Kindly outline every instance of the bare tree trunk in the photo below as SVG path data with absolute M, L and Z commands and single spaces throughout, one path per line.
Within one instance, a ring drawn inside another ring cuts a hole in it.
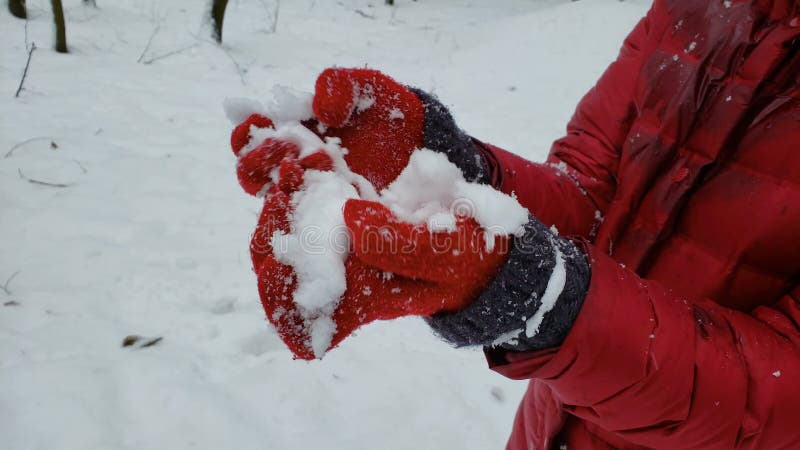
M 10 13 L 14 16 L 21 19 L 26 19 L 27 17 L 26 9 L 24 0 L 8 0 L 8 8 Z
M 213 0 L 211 7 L 211 15 L 213 22 L 213 37 L 218 43 L 222 43 L 222 34 L 224 17 L 227 4 L 229 0 Z
M 52 6 L 56 29 L 56 51 L 62 53 L 67 53 L 68 51 L 66 36 L 66 31 L 65 22 L 62 3 L 61 0 L 52 0 Z

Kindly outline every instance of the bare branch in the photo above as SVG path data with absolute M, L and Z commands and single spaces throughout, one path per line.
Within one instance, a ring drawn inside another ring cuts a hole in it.
M 178 54 L 186 51 L 198 46 L 199 44 L 195 43 L 190 45 L 180 48 L 176 50 L 165 53 L 142 61 L 143 64 L 147 65 L 151 64 L 156 61 Z
M 272 27 L 271 28 L 271 32 L 274 33 L 277 31 L 277 27 L 279 18 L 280 8 L 281 3 L 280 0 L 276 0 L 275 10 L 274 10 Z
M 246 69 L 243 68 L 240 64 L 233 56 L 224 46 L 220 45 L 220 47 L 225 53 L 234 65 L 238 74 L 243 85 L 247 85 L 247 82 L 245 78 Z
M 32 142 L 43 140 L 48 140 L 53 141 L 52 137 L 43 136 L 31 138 L 16 144 L 5 154 L 4 159 L 10 157 L 15 150 Z
M 243 85 L 247 85 L 247 82 L 245 76 L 247 69 L 242 67 L 242 66 L 233 56 L 227 48 L 222 45 L 218 45 L 211 41 L 195 34 L 190 33 L 193 37 L 199 41 L 210 43 L 216 46 L 222 50 L 231 61 L 233 63 Z
M 150 338 L 137 335 L 129 335 L 124 338 L 121 344 L 121 347 L 131 347 L 139 349 L 151 347 L 159 343 L 163 340 L 163 336 L 155 337 Z
M 18 270 L 12 274 L 5 282 L 4 285 L 0 286 L 0 290 L 1 288 L 5 293 L 5 294 L 10 296 L 12 293 L 10 289 L 9 288 L 11 281 L 22 271 Z
M 85 175 L 86 173 L 87 175 L 88 171 L 84 165 L 80 162 L 77 160 L 73 159 L 73 163 L 74 161 Z
M 368 14 L 363 11 L 359 9 L 356 9 L 354 12 L 363 17 L 369 19 L 373 19 L 373 21 L 376 17 L 372 15 Z
M 32 57 L 33 52 L 35 51 L 37 47 L 33 42 L 28 52 L 28 56 L 26 64 L 17 90 L 15 94 L 15 98 L 18 98 L 22 90 L 23 90 L 24 84 L 28 71 Z
M 137 63 L 141 63 L 145 55 L 150 48 L 151 45 L 157 33 L 159 32 L 160 28 L 160 24 L 157 24 L 154 28 L 149 38 L 145 47 L 137 60 Z
M 19 176 L 24 180 L 28 181 L 29 183 L 43 186 L 59 188 L 65 188 L 70 187 L 74 185 L 74 183 L 55 183 L 38 180 L 30 178 L 24 175 L 20 168 L 18 170 Z

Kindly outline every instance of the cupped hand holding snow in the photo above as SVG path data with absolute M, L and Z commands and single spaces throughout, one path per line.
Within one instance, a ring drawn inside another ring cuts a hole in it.
M 260 127 L 254 124 L 249 127 L 249 142 L 237 153 L 241 159 L 261 143 L 270 139 L 295 144 L 299 149 L 299 159 L 323 150 L 333 162 L 332 170 L 304 170 L 301 185 L 291 194 L 288 232 L 276 231 L 271 238 L 271 245 L 276 261 L 292 267 L 297 281 L 292 301 L 303 316 L 310 347 L 317 358 L 321 358 L 330 347 L 338 325 L 331 319 L 347 289 L 346 259 L 351 256 L 351 244 L 343 213 L 345 203 L 352 198 L 375 201 L 387 206 L 400 221 L 417 225 L 425 225 L 431 233 L 454 231 L 458 217 L 471 217 L 480 225 L 485 235 L 486 251 L 491 252 L 496 236 L 508 236 L 521 233 L 529 213 L 516 200 L 488 186 L 467 182 L 459 169 L 442 154 L 423 148 L 412 152 L 408 165 L 388 187 L 379 193 L 365 177 L 350 170 L 346 161 L 347 150 L 341 146 L 339 138 L 318 136 L 300 122 L 310 119 L 309 97 L 276 90 L 276 102 L 267 109 L 252 101 L 227 100 L 225 104 L 227 114 L 234 122 L 243 120 L 255 112 L 271 118 L 275 127 Z M 259 193 L 267 193 L 271 185 L 281 183 L 279 170 L 273 170 Z

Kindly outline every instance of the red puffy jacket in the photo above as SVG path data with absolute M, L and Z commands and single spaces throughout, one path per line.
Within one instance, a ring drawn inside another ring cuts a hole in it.
M 800 21 L 800 2 L 785 0 L 658 0 L 626 40 L 620 55 L 581 102 L 564 138 L 556 142 L 546 164 L 534 164 L 498 149 L 492 150 L 503 192 L 513 192 L 543 222 L 556 225 L 561 233 L 590 240 L 586 247 L 592 261 L 592 280 L 587 299 L 570 335 L 559 349 L 524 354 L 488 350 L 491 368 L 510 378 L 532 380 L 518 412 L 508 448 L 633 449 L 799 449 L 800 445 Z

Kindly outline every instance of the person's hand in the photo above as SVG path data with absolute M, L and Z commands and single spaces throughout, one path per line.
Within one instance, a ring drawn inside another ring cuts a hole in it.
M 378 320 L 388 320 L 409 315 L 430 316 L 437 313 L 458 311 L 475 299 L 505 260 L 508 238 L 495 238 L 493 250 L 487 250 L 485 235 L 473 219 L 459 218 L 454 232 L 431 234 L 424 225 L 416 226 L 397 221 L 389 210 L 379 203 L 351 199 L 345 206 L 345 219 L 351 234 L 354 251 L 349 254 L 345 264 L 347 289 L 335 309 L 332 317 L 336 330 L 328 349 L 313 349 L 309 323 L 318 317 L 309 317 L 292 301 L 298 282 L 292 268 L 279 262 L 271 255 L 265 255 L 258 273 L 259 293 L 268 318 L 276 328 L 281 338 L 297 359 L 312 359 L 321 351 L 333 348 L 362 325 Z
M 429 308 L 421 313 L 439 336 L 457 346 L 496 346 L 515 351 L 537 350 L 560 345 L 572 327 L 588 290 L 591 269 L 582 251 L 570 240 L 562 238 L 531 215 L 522 233 L 512 237 L 495 237 L 493 251 L 486 251 L 485 231 L 472 219 L 458 218 L 455 233 L 431 233 L 424 227 L 401 222 L 382 204 L 360 200 L 349 200 L 345 206 L 345 220 L 354 242 L 354 254 L 358 261 L 373 269 L 398 274 L 414 282 L 409 286 L 432 286 L 450 297 L 437 308 Z M 418 306 L 426 303 L 422 297 L 408 300 Z
M 460 168 L 468 181 L 489 182 L 489 175 L 483 154 L 466 134 L 458 128 L 447 109 L 431 95 L 417 89 L 406 87 L 379 71 L 368 69 L 329 68 L 322 72 L 316 81 L 312 107 L 315 116 L 304 123 L 309 129 L 323 137 L 337 137 L 341 139 L 341 145 L 349 151 L 345 158 L 351 170 L 366 177 L 379 191 L 387 186 L 406 166 L 412 151 L 423 147 L 445 154 L 451 162 Z M 273 127 L 272 119 L 254 114 L 236 127 L 231 135 L 231 147 L 236 155 L 250 143 L 250 127 Z M 259 188 L 249 185 L 245 188 L 249 193 L 258 192 Z
M 401 223 L 383 205 L 351 200 L 344 212 L 355 246 L 345 263 L 347 287 L 333 314 L 336 330 L 329 348 L 334 347 L 362 324 L 409 315 L 428 316 L 458 311 L 468 305 L 482 292 L 506 259 L 510 240 L 497 237 L 493 245 L 487 247 L 484 234 L 473 219 L 459 218 L 454 233 L 430 233 L 425 227 Z M 338 137 L 348 152 L 346 159 L 351 169 L 369 179 L 378 190 L 384 188 L 399 175 L 414 150 L 425 147 L 445 154 L 470 181 L 487 182 L 488 174 L 483 156 L 469 137 L 458 129 L 446 109 L 430 95 L 403 86 L 379 72 L 365 69 L 328 69 L 318 77 L 313 105 L 314 116 L 303 124 L 321 137 Z M 311 345 L 310 324 L 316 317 L 308 317 L 292 302 L 297 280 L 293 269 L 275 260 L 270 242 L 276 231 L 289 232 L 290 197 L 300 186 L 306 169 L 329 170 L 333 163 L 323 151 L 298 160 L 299 150 L 294 143 L 272 139 L 252 143 L 251 127 L 262 128 L 274 126 L 268 117 L 253 115 L 234 129 L 230 144 L 238 159 L 237 172 L 240 183 L 247 193 L 264 197 L 264 207 L 251 242 L 251 254 L 264 309 L 282 339 L 297 358 L 312 359 L 316 354 Z M 392 242 L 399 251 L 391 255 L 384 250 L 374 252 L 369 245 L 374 226 L 383 227 L 389 223 L 393 232 Z M 442 242 L 456 242 L 458 246 L 442 251 Z

